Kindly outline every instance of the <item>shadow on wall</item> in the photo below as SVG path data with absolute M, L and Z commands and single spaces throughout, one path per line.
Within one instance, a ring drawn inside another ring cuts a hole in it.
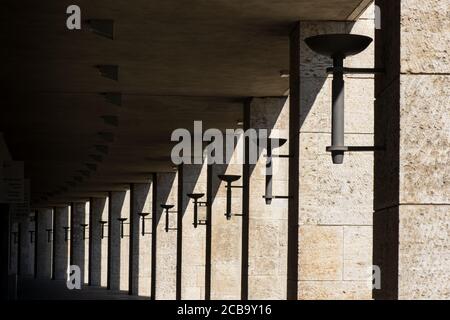
M 131 204 L 130 211 L 130 275 L 129 284 L 130 294 L 139 294 L 139 287 L 143 286 L 139 281 L 141 276 L 140 263 L 141 256 L 140 251 L 142 244 L 141 242 L 145 243 L 141 237 L 140 227 L 142 218 L 137 214 L 145 212 L 145 208 L 148 196 L 152 197 L 150 190 L 153 184 L 153 180 L 150 180 L 149 183 L 144 183 L 134 184 L 131 186 L 130 203 Z M 146 223 L 146 233 L 144 236 L 149 237 L 149 229 L 150 229 Z M 149 218 L 145 217 L 143 218 L 147 220 Z M 149 216 L 153 219 L 153 215 Z M 152 203 L 152 206 L 157 204 Z
M 114 191 L 109 194 L 109 198 L 108 237 L 108 283 L 107 288 L 113 290 L 119 290 L 120 286 L 120 275 L 121 255 L 120 223 L 118 220 L 120 217 L 122 209 L 123 208 L 126 195 L 126 191 Z

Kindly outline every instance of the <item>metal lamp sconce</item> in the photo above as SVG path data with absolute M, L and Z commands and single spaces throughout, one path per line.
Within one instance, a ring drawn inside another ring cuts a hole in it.
M 34 237 L 35 231 L 33 230 L 29 230 L 30 240 L 30 244 L 33 244 L 34 242 Z
M 18 242 L 18 233 L 16 230 L 15 232 L 11 232 L 11 234 L 13 237 L 13 244 L 17 244 Z
M 53 241 L 52 237 L 53 231 L 53 229 L 46 229 L 47 235 L 47 242 L 49 243 Z
M 272 154 L 273 150 L 277 148 L 282 147 L 289 140 L 282 138 L 268 138 L 267 141 L 266 169 L 265 186 L 265 194 L 263 197 L 267 205 L 271 204 L 273 199 L 289 199 L 289 196 L 273 196 L 272 192 L 273 168 L 273 163 L 272 161 L 274 157 L 281 158 L 290 158 L 290 155 L 276 155 Z
M 333 59 L 333 67 L 327 69 L 327 73 L 333 73 L 332 94 L 332 145 L 326 148 L 327 151 L 332 153 L 333 164 L 342 164 L 345 152 L 360 152 L 382 150 L 385 147 L 367 146 L 345 146 L 344 137 L 344 106 L 345 104 L 344 99 L 345 87 L 344 74 L 370 74 L 383 73 L 385 69 L 365 68 L 344 68 L 344 61 L 347 57 L 359 54 L 367 48 L 374 39 L 366 36 L 350 34 L 327 34 L 310 37 L 305 40 L 306 44 L 315 52 Z
M 227 183 L 225 187 L 227 188 L 227 193 L 226 197 L 227 197 L 226 207 L 226 211 L 225 215 L 227 219 L 227 220 L 231 220 L 232 216 L 243 216 L 240 214 L 232 214 L 231 211 L 232 190 L 232 188 L 242 188 L 242 186 L 233 186 L 232 183 L 237 181 L 242 177 L 238 175 L 218 175 L 218 178 L 223 181 Z
M 166 233 L 170 231 L 171 230 L 177 230 L 177 228 L 169 228 L 169 213 L 171 213 L 170 209 L 171 209 L 175 206 L 173 205 L 163 204 L 159 205 L 164 209 L 166 214 L 165 219 L 165 231 Z
M 64 232 L 64 240 L 66 243 L 69 239 L 69 233 L 70 227 L 66 226 L 64 228 L 63 226 Z
M 105 238 L 104 231 L 104 229 L 106 225 L 109 222 L 101 220 L 99 222 L 101 226 L 101 231 L 100 238 L 103 239 Z
M 83 236 L 83 240 L 86 240 L 87 239 L 86 234 L 86 230 L 88 226 L 88 224 L 80 224 L 81 228 L 82 226 Z
M 150 233 L 146 233 L 145 230 L 145 220 L 147 219 L 151 220 L 151 218 L 145 218 L 151 213 L 147 213 L 141 212 L 143 213 L 138 213 L 138 214 L 141 218 L 142 228 L 141 235 L 144 236 L 147 234 L 152 234 Z
M 198 225 L 205 225 L 207 224 L 207 220 L 199 220 L 198 217 L 198 206 L 202 206 L 204 207 L 208 206 L 208 203 L 206 202 L 200 202 L 199 199 L 203 197 L 206 194 L 202 193 L 194 193 L 190 194 L 187 194 L 188 197 L 193 200 L 194 208 L 194 218 L 193 224 L 194 228 L 197 228 Z
M 117 219 L 120 223 L 120 238 L 123 239 L 125 237 L 124 232 L 124 227 L 125 221 L 129 218 L 122 218 L 122 217 Z

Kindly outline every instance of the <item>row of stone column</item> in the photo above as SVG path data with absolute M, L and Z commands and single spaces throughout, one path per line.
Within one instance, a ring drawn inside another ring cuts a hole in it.
M 49 256 L 54 258 L 54 278 L 65 277 L 66 260 L 80 266 L 86 283 L 105 286 L 113 290 L 127 290 L 133 294 L 147 295 L 155 299 L 268 299 L 371 298 L 372 212 L 372 179 L 373 155 L 349 154 L 344 166 L 333 166 L 325 149 L 329 139 L 330 117 L 328 111 L 330 100 L 330 79 L 324 70 L 331 62 L 316 55 L 305 46 L 302 39 L 312 34 L 337 32 L 373 33 L 373 17 L 368 16 L 353 24 L 334 22 L 306 22 L 298 25 L 291 34 L 291 97 L 254 98 L 243 107 L 244 129 L 267 129 L 270 137 L 287 139 L 287 143 L 276 150 L 272 183 L 273 199 L 269 204 L 264 197 L 266 182 L 266 154 L 259 154 L 255 165 L 182 165 L 176 173 L 160 173 L 153 175 L 147 184 L 133 184 L 129 191 L 110 192 L 108 198 L 91 198 L 89 205 L 74 203 L 69 208 L 54 209 L 55 222 L 53 243 L 45 242 L 45 230 L 54 223 L 43 219 L 51 214 L 51 210 L 43 209 L 37 212 L 37 274 L 52 275 Z M 354 143 L 373 144 L 373 111 L 361 110 L 360 104 L 373 105 L 373 78 L 355 79 L 349 77 L 347 81 L 350 94 L 348 100 L 348 138 Z M 225 215 L 227 208 L 227 190 L 224 182 L 217 177 L 223 174 L 241 176 L 232 189 L 230 221 Z M 209 204 L 197 206 L 200 223 L 196 229 L 193 225 L 194 204 L 187 194 L 204 193 L 200 201 Z M 70 215 L 69 247 L 60 244 L 65 220 L 59 215 Z M 350 65 L 368 66 L 374 51 L 372 47 L 367 53 L 349 61 Z M 142 235 L 142 217 L 137 213 L 147 213 L 145 235 Z M 83 240 L 81 224 L 87 224 L 87 239 Z M 122 239 L 119 218 L 125 218 Z M 174 205 L 167 214 L 161 204 Z M 98 221 L 104 221 L 104 238 L 100 239 L 102 224 Z M 54 252 L 48 253 L 53 244 Z
M 146 184 L 132 184 L 130 190 L 110 192 L 108 198 L 91 198 L 88 203 L 73 203 L 69 206 L 36 210 L 34 218 L 35 276 L 66 280 L 68 265 L 80 266 L 82 282 L 95 286 L 104 286 L 112 290 L 127 290 L 131 294 L 150 296 L 157 299 L 225 299 L 256 298 L 286 298 L 286 242 L 287 200 L 274 200 L 271 206 L 267 206 L 263 197 L 264 193 L 265 158 L 261 157 L 259 162 L 246 171 L 251 175 L 247 179 L 243 178 L 244 165 L 240 164 L 218 165 L 181 165 L 176 173 L 155 173 Z M 287 117 L 281 116 L 287 100 L 282 98 L 275 100 L 254 100 L 254 117 L 268 121 L 264 108 L 278 106 L 276 119 L 282 126 L 287 124 Z M 240 177 L 233 187 L 231 201 L 231 219 L 226 219 L 227 193 L 226 183 L 218 178 L 224 174 L 234 174 Z M 274 172 L 274 188 L 279 195 L 287 193 L 287 165 Z M 187 194 L 204 193 L 198 206 L 198 225 L 194 227 L 194 204 Z M 162 208 L 163 204 L 174 205 L 168 212 Z

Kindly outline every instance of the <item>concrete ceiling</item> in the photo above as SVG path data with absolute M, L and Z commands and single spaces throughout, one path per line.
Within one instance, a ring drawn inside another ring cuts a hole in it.
M 130 183 L 146 181 L 150 173 L 173 170 L 169 158 L 171 148 L 170 135 L 175 128 L 193 128 L 193 120 L 203 120 L 205 128 L 235 128 L 242 117 L 242 107 L 246 98 L 256 96 L 281 96 L 288 90 L 288 80 L 280 77 L 280 71 L 288 69 L 288 34 L 297 20 L 353 20 L 362 12 L 370 1 L 364 0 L 163 0 L 79 0 L 83 21 L 90 19 L 114 19 L 114 40 L 106 38 L 88 31 L 84 22 L 81 31 L 69 31 L 66 27 L 66 8 L 73 3 L 65 0 L 51 1 L 8 1 L 4 4 L 6 15 L 2 16 L 2 42 L 7 44 L 1 55 L 5 65 L 0 72 L 6 93 L 0 115 L 0 129 L 4 134 L 14 159 L 26 161 L 26 175 L 32 180 L 33 205 L 55 204 L 100 195 L 109 190 L 122 190 Z M 119 65 L 118 81 L 101 77 L 97 65 Z M 111 104 L 102 93 L 122 92 L 122 106 Z

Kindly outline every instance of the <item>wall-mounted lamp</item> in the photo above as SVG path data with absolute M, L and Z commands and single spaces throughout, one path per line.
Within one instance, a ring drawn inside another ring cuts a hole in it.
M 86 229 L 88 226 L 88 224 L 80 224 L 80 225 L 82 228 L 83 236 L 83 240 L 87 239 L 86 234 Z
M 143 213 L 139 213 L 137 214 L 141 217 L 142 225 L 142 229 L 141 233 L 143 237 L 144 236 L 147 234 L 152 234 L 150 233 L 146 233 L 145 230 L 145 220 L 148 219 L 152 219 L 150 218 L 145 218 L 151 213 L 147 213 L 141 212 Z
M 30 230 L 29 232 L 30 238 L 30 242 L 31 244 L 34 243 L 34 235 L 35 231 L 34 230 Z
M 11 232 L 11 234 L 13 237 L 13 243 L 16 244 L 18 243 L 18 233 L 16 230 L 15 232 Z
M 66 243 L 69 239 L 69 233 L 70 227 L 66 226 L 64 228 L 63 226 L 64 232 L 64 240 Z
M 178 230 L 175 228 L 169 228 L 169 213 L 171 213 L 171 211 L 168 211 L 174 207 L 174 205 L 163 204 L 159 205 L 164 209 L 166 213 L 165 222 L 165 231 L 168 232 L 170 231 L 168 230 Z
M 333 74 L 332 93 L 332 145 L 327 147 L 327 151 L 332 153 L 333 164 L 343 164 L 344 152 L 357 152 L 381 150 L 384 147 L 362 146 L 345 146 L 344 139 L 344 93 L 345 89 L 344 74 L 371 74 L 384 72 L 384 69 L 364 68 L 344 68 L 344 61 L 347 57 L 358 54 L 366 49 L 373 42 L 372 38 L 366 36 L 350 34 L 327 34 L 310 37 L 305 40 L 306 44 L 316 53 L 333 58 L 333 67 L 327 68 L 327 72 Z
M 194 219 L 193 224 L 194 228 L 197 228 L 198 225 L 205 225 L 207 224 L 207 220 L 199 220 L 198 217 L 198 206 L 208 206 L 208 204 L 207 202 L 203 202 L 197 201 L 205 195 L 204 193 L 197 193 L 199 194 L 194 193 L 192 194 L 187 194 L 188 197 L 193 200 L 194 206 Z
M 117 219 L 120 223 L 120 238 L 123 239 L 125 237 L 124 232 L 124 227 L 125 221 L 129 218 L 122 218 L 122 217 Z
M 226 211 L 225 215 L 227 219 L 227 220 L 231 220 L 231 216 L 232 218 L 233 214 L 231 212 L 232 188 L 242 188 L 242 186 L 232 186 L 232 183 L 239 180 L 242 177 L 238 175 L 218 175 L 218 178 L 223 181 L 227 183 L 225 187 L 227 188 L 227 196 Z M 237 215 L 238 214 L 234 214 L 236 217 Z
M 100 220 L 99 222 L 101 225 L 101 231 L 100 238 L 103 239 L 105 238 L 104 234 L 104 230 L 107 223 L 107 221 L 104 221 Z
M 47 235 L 47 241 L 48 243 L 52 242 L 52 237 L 53 229 L 46 229 Z
M 267 205 L 270 205 L 273 199 L 288 199 L 290 196 L 273 196 L 272 192 L 273 170 L 273 161 L 272 161 L 274 157 L 281 158 L 289 158 L 291 155 L 276 155 L 272 154 L 273 150 L 282 146 L 287 143 L 287 139 L 281 138 L 268 138 L 267 141 L 266 169 L 265 186 L 265 194 L 263 197 Z

